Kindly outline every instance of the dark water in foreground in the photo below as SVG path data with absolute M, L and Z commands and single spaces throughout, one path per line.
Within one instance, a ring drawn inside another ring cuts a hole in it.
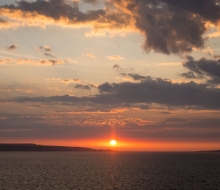
M 19 189 L 24 190 L 28 189 L 32 190 L 37 189 L 41 190 L 48 189 L 57 189 L 61 190 L 74 189 L 120 189 L 131 190 L 135 189 L 139 190 L 150 189 L 196 189 L 200 190 L 205 189 L 220 189 L 220 153 L 155 153 L 109 152 L 0 152 L 0 190 L 8 190 Z

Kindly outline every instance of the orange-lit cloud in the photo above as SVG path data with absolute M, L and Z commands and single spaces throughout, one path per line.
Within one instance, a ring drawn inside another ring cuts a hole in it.
M 95 55 L 91 53 L 87 53 L 86 56 L 92 58 L 96 58 L 96 56 Z
M 48 79 L 44 79 L 48 82 L 58 82 L 67 84 L 74 83 L 79 83 L 82 81 L 79 79 L 67 79 L 53 78 L 50 79 L 49 77 Z
M 19 92 L 32 93 L 34 91 L 31 89 L 15 89 L 15 91 Z
M 220 36 L 220 31 L 215 31 L 217 32 L 213 32 L 206 35 L 207 37 L 212 38 L 216 38 Z
M 124 59 L 123 57 L 116 55 L 112 56 L 107 56 L 107 58 L 111 60 L 115 60 Z
M 99 31 L 122 31 L 124 33 L 134 31 L 138 31 L 145 36 L 145 40 L 142 46 L 146 52 L 153 51 L 169 54 L 179 54 L 187 52 L 191 52 L 193 48 L 199 49 L 204 47 L 205 39 L 203 35 L 206 33 L 209 25 L 218 26 L 219 18 L 219 6 L 213 1 L 206 2 L 199 7 L 192 0 L 189 4 L 178 3 L 171 1 L 160 0 L 152 4 L 150 0 L 143 1 L 127 0 L 129 1 L 115 0 L 108 0 L 105 8 L 97 10 L 91 10 L 85 13 L 82 12 L 75 7 L 63 0 L 58 0 L 50 1 L 38 1 L 30 3 L 23 1 L 17 3 L 17 6 L 7 5 L 0 7 L 0 14 L 5 18 L 7 18 L 7 25 L 11 25 L 15 28 L 19 26 L 40 26 L 44 27 L 48 25 L 54 24 L 66 27 L 68 26 L 75 27 L 91 27 L 94 31 L 92 35 L 97 32 L 104 36 L 106 32 L 103 33 Z M 212 14 L 207 14 L 207 6 Z M 0 22 L 5 24 L 4 19 Z M 91 34 L 86 34 L 86 36 L 91 36 Z
M 164 63 L 159 63 L 156 65 L 161 66 L 178 66 L 183 64 L 180 62 L 166 62 Z
M 13 90 L 7 89 L 0 89 L 0 92 L 11 92 Z

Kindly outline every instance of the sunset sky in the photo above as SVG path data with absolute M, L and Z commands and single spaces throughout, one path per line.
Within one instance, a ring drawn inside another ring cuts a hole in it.
M 32 143 L 50 145 L 81 146 L 95 148 L 113 148 L 117 150 L 176 151 L 220 149 L 220 0 L 80 0 L 77 4 L 70 0 L 28 0 L 24 1 L 6 0 L 0 0 L 0 71 L 0 143 Z M 111 147 L 109 143 L 111 139 L 117 140 L 117 146 Z

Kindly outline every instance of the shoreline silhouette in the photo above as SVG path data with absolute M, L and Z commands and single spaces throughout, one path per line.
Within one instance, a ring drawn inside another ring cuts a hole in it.
M 43 145 L 31 144 L 25 144 L 27 143 L 21 144 L 17 144 L 10 143 L 6 144 L 0 144 L 0 151 L 113 151 L 109 149 L 95 149 L 84 147 L 76 147 L 58 146 Z

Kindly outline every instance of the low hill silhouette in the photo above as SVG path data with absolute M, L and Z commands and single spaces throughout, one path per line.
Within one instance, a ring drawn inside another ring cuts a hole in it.
M 57 146 L 49 146 L 45 145 L 29 144 L 0 144 L 0 151 L 112 151 L 108 149 L 108 150 L 95 149 L 83 147 L 75 147 Z

